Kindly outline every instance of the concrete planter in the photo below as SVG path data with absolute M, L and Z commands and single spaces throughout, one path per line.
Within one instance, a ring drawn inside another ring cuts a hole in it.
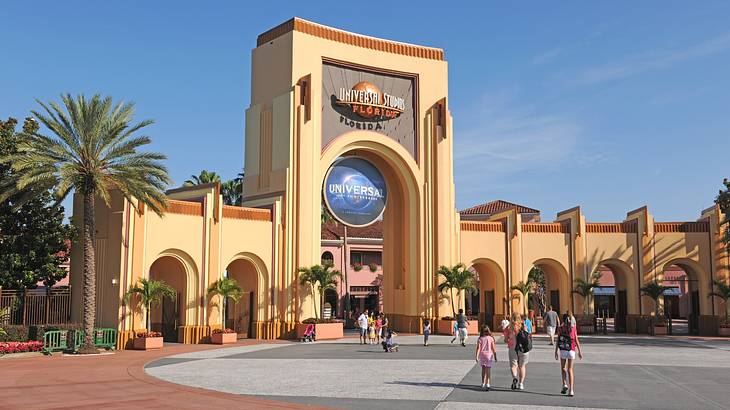
M 665 326 L 654 326 L 654 335 L 667 335 L 667 329 L 669 329 Z
M 237 342 L 237 333 L 214 333 L 210 336 L 212 344 L 232 344 Z
M 437 321 L 437 326 L 436 333 L 442 335 L 452 335 L 454 326 L 456 322 L 455 320 L 441 319 Z M 467 327 L 467 335 L 478 336 L 479 334 L 479 327 L 478 320 L 469 320 Z
M 336 322 L 334 323 L 321 323 L 315 324 L 315 328 L 316 338 L 318 340 L 339 339 L 343 337 L 343 322 Z M 301 339 L 304 335 L 308 324 L 296 324 L 296 331 L 297 339 Z
M 163 337 L 148 337 L 144 338 L 135 338 L 133 344 L 135 350 L 144 350 L 161 349 L 163 346 Z
M 718 336 L 726 337 L 730 337 L 730 327 L 719 327 L 718 330 Z

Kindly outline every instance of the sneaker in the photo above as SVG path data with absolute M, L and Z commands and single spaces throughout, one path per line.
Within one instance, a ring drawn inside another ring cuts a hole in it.
M 483 390 L 486 390 L 487 389 L 486 384 L 483 383 L 481 386 Z
M 571 389 L 568 395 L 569 397 L 573 397 L 574 395 L 574 391 L 572 390 Z
M 514 390 L 517 388 L 518 381 L 517 378 L 513 378 L 512 385 L 511 384 L 511 389 Z
M 566 394 L 568 391 L 568 387 L 565 385 L 564 384 L 561 390 L 561 394 Z
M 491 387 L 489 383 L 487 384 L 486 385 L 486 390 L 489 391 Z
M 456 339 L 457 338 L 453 338 L 450 343 L 452 343 L 453 344 Z
M 465 347 L 466 346 L 465 342 L 463 342 L 461 343 L 462 347 Z
M 524 390 L 524 385 L 523 383 L 519 383 L 518 389 L 520 390 Z

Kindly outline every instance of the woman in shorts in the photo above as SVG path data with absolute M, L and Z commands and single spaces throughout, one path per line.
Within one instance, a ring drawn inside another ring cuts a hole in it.
M 529 353 L 518 352 L 516 348 L 517 344 L 517 335 L 522 329 L 524 325 L 519 314 L 513 313 L 511 317 L 510 323 L 503 332 L 504 340 L 508 346 L 510 367 L 512 378 L 511 390 L 515 389 L 524 390 L 524 382 L 526 375 L 526 365 L 529 360 Z
M 555 349 L 555 359 L 560 358 L 562 382 L 562 387 L 561 394 L 567 394 L 572 398 L 574 395 L 574 363 L 576 356 L 576 350 L 580 360 L 583 357 L 576 327 L 571 320 L 570 315 L 566 313 L 563 317 L 563 324 L 559 327 L 558 334 L 558 339 Z

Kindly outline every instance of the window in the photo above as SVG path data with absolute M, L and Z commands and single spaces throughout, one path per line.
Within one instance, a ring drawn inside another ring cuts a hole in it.
M 321 255 L 321 263 L 323 264 L 330 263 L 334 263 L 334 260 L 332 252 L 326 251 Z
M 350 255 L 350 264 L 354 266 L 355 265 L 362 265 L 363 261 L 363 252 L 351 252 Z

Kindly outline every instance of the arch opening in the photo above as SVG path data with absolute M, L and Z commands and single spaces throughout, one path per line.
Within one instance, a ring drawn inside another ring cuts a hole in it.
M 173 298 L 163 298 L 162 302 L 157 306 L 150 307 L 150 314 L 151 330 L 161 332 L 166 342 L 178 342 L 178 328 L 187 324 L 187 311 L 192 308 L 186 302 L 189 298 L 189 293 L 194 293 L 194 290 L 187 290 L 187 275 L 186 268 L 183 262 L 176 257 L 167 255 L 160 257 L 154 261 L 149 270 L 149 278 L 156 280 L 163 281 L 174 289 L 176 293 Z
M 553 259 L 545 258 L 533 262 L 532 266 L 540 268 L 545 273 L 546 291 L 546 298 L 547 306 L 552 306 L 555 311 L 561 313 L 567 312 L 568 310 L 573 311 L 573 299 L 572 286 L 569 275 L 566 268 L 559 262 Z M 516 308 L 515 311 L 521 311 Z
M 594 289 L 593 309 L 596 316 L 602 319 L 605 318 L 608 332 L 627 333 L 627 315 L 638 315 L 638 291 L 636 279 L 637 276 L 632 269 L 626 262 L 616 259 L 609 259 L 600 262 L 594 271 L 600 272 L 601 276 L 598 288 Z
M 481 258 L 473 261 L 469 269 L 474 273 L 477 280 L 477 285 L 478 291 L 470 295 L 466 295 L 467 307 L 467 312 L 470 308 L 472 314 L 478 315 L 480 323 L 486 324 L 494 329 L 494 324 L 498 322 L 497 318 L 505 315 L 508 310 L 508 302 L 505 296 L 505 277 L 504 273 L 497 263 L 491 259 Z
M 704 282 L 707 277 L 703 269 L 697 262 L 687 259 L 676 259 L 665 264 L 657 279 L 662 285 L 667 287 L 660 301 L 660 312 L 668 327 L 668 333 L 676 335 L 700 335 L 700 316 L 703 310 L 703 295 L 709 294 L 709 288 Z
M 260 273 L 256 265 L 250 259 L 244 258 L 238 258 L 229 263 L 226 269 L 227 277 L 234 279 L 243 290 L 241 298 L 234 303 L 226 302 L 225 307 L 225 327 L 232 329 L 237 333 L 239 338 L 251 338 L 255 337 L 254 324 L 257 320 L 257 311 L 261 303 L 259 296 L 259 277 Z M 220 305 L 221 301 L 216 301 Z

